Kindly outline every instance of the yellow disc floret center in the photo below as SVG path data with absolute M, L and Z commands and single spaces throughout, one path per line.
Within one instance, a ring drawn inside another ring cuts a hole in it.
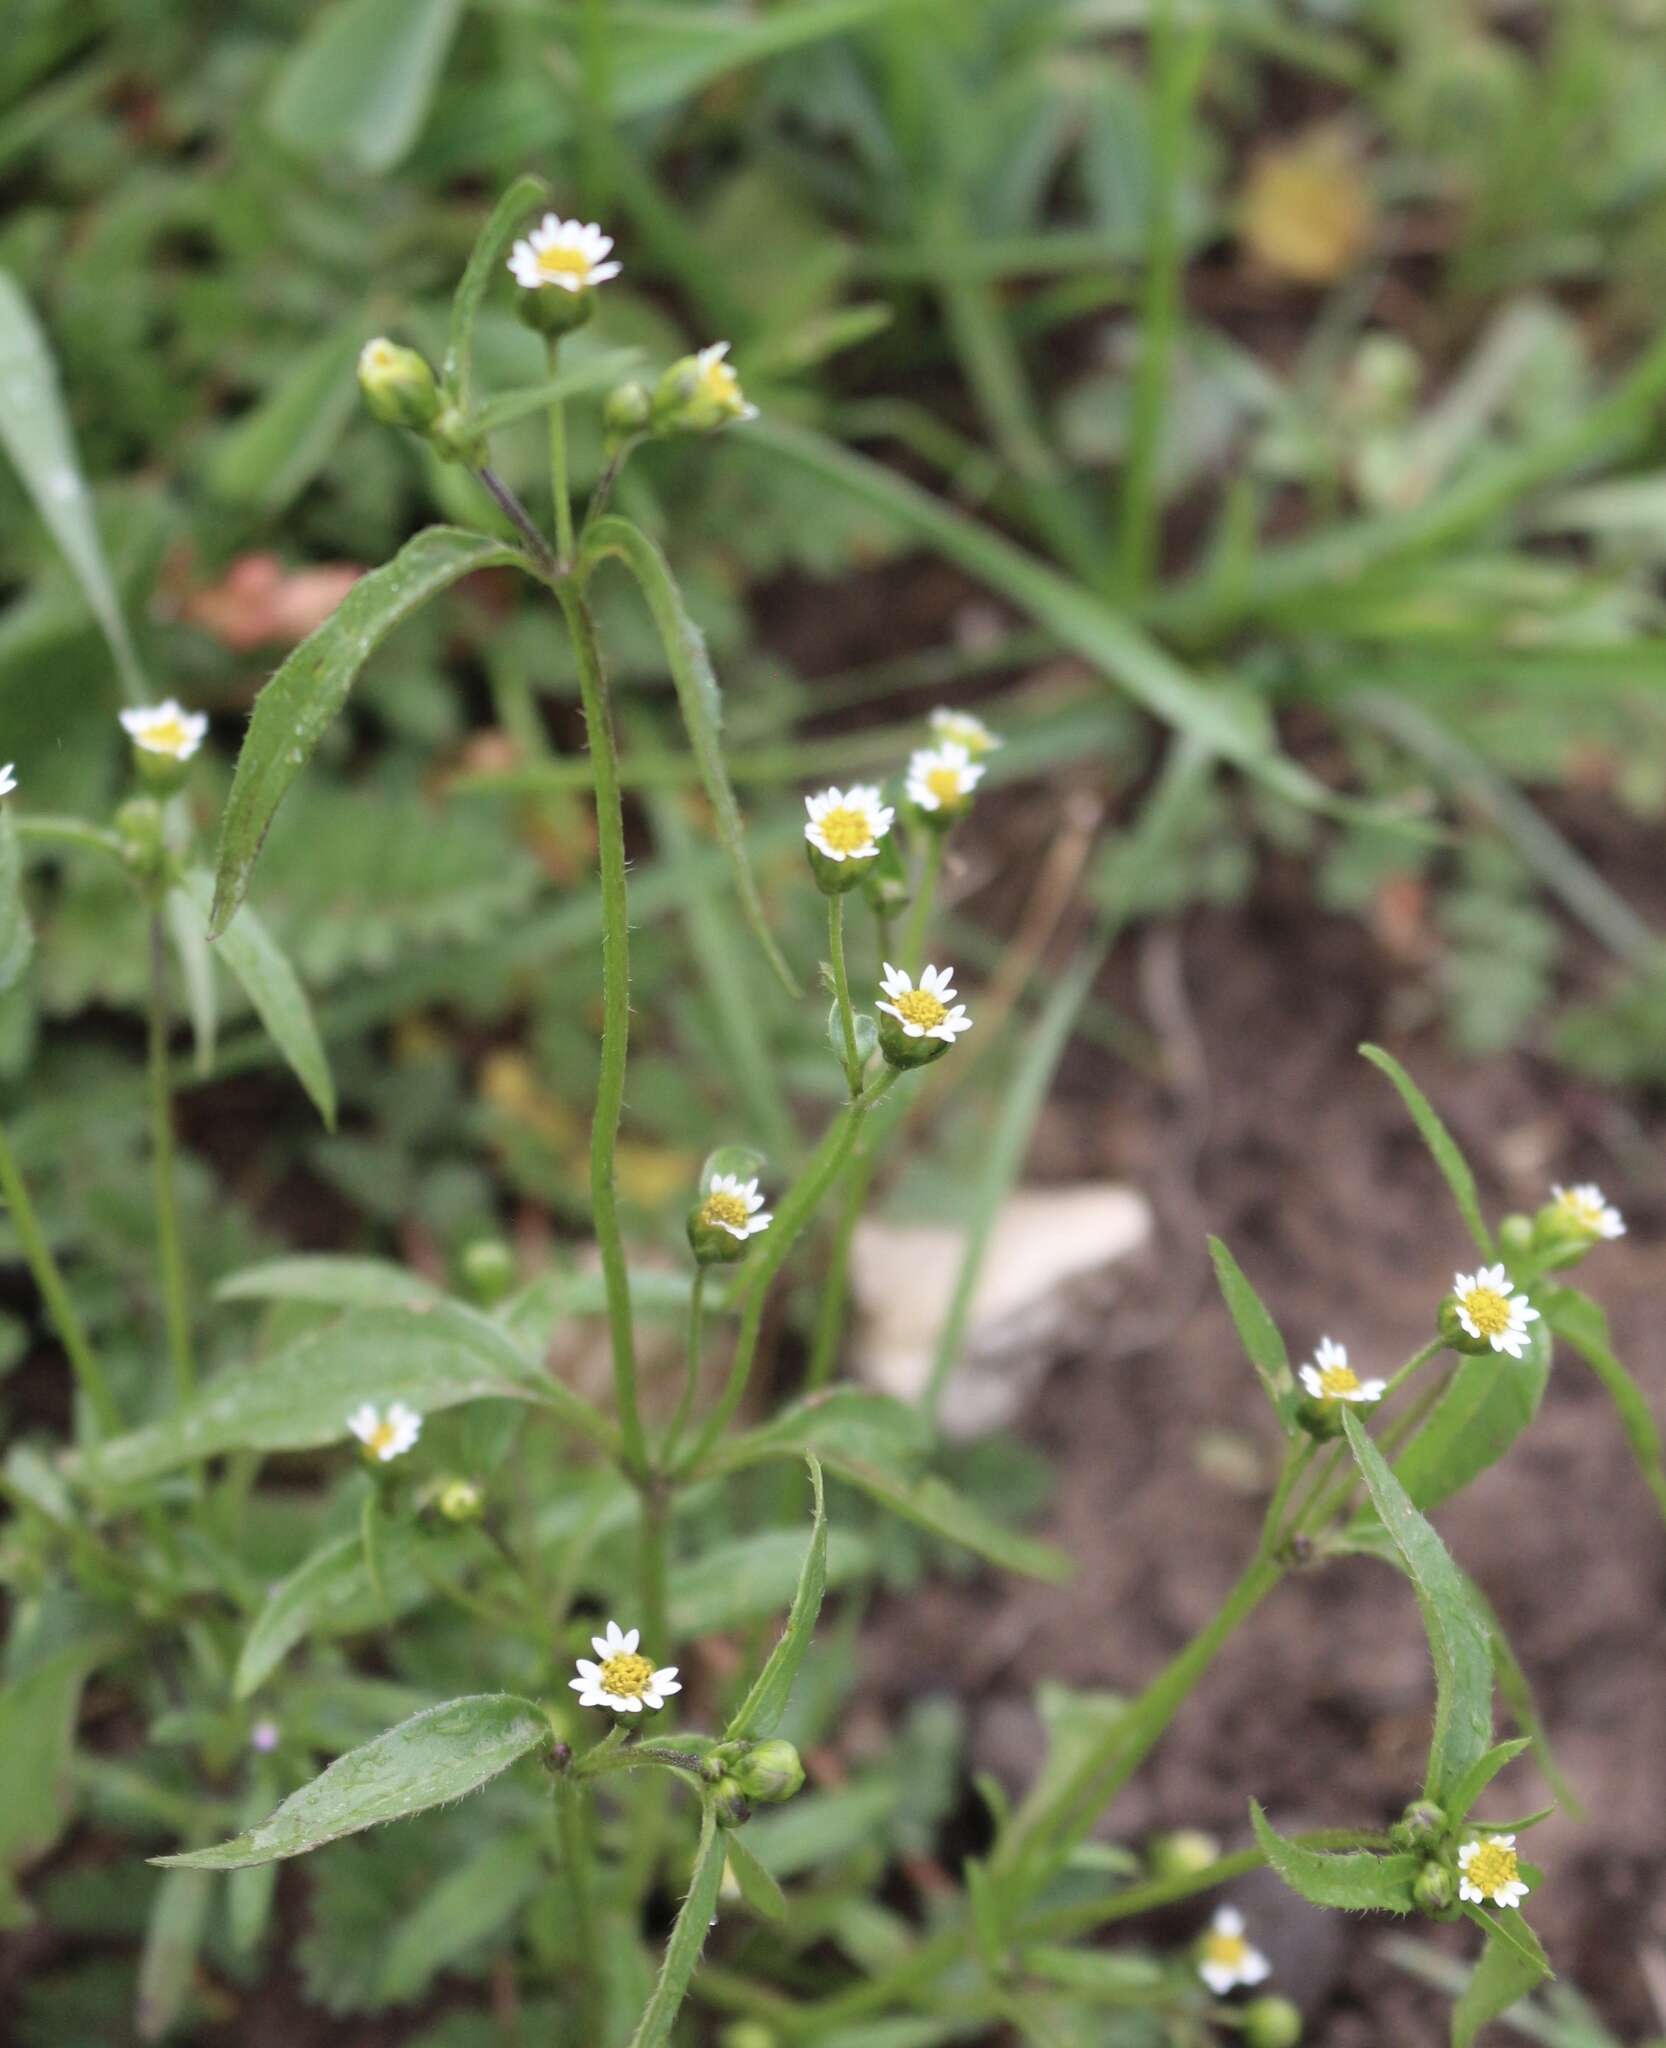
M 1510 1328 L 1511 1320 L 1510 1307 L 1508 1299 L 1492 1288 L 1479 1287 L 1470 1291 L 1464 1298 L 1464 1306 L 1479 1335 L 1489 1338 L 1503 1334 Z
M 646 1659 L 635 1653 L 621 1653 L 608 1658 L 601 1666 L 600 1675 L 601 1689 L 617 1697 L 642 1698 L 652 1679 L 652 1667 Z
M 1323 1368 L 1318 1376 L 1324 1397 L 1334 1399 L 1355 1393 L 1359 1390 L 1360 1382 L 1353 1370 L 1345 1365 L 1331 1365 Z
M 552 277 L 572 277 L 581 281 L 587 279 L 591 268 L 591 262 L 587 252 L 573 245 L 554 244 L 537 251 L 537 264 L 541 272 Z
M 366 1447 L 372 1454 L 381 1455 L 390 1451 L 396 1439 L 396 1427 L 390 1419 L 379 1422 L 366 1440 Z
M 951 806 L 959 801 L 962 793 L 960 770 L 950 767 L 939 767 L 929 771 L 926 776 L 926 786 L 942 805 Z
M 1470 1860 L 1465 1873 L 1472 1885 L 1490 1897 L 1495 1896 L 1501 1888 L 1516 1881 L 1518 1876 L 1518 1862 L 1516 1852 L 1495 1842 L 1484 1842 Z
M 921 988 L 894 997 L 894 1006 L 905 1022 L 918 1026 L 921 1030 L 928 1031 L 942 1023 L 947 1013 L 945 1005 L 936 997 Z
M 736 371 L 725 361 L 718 359 L 707 364 L 701 372 L 700 383 L 705 396 L 723 406 L 734 408 L 739 404 L 739 388 Z
M 749 1220 L 749 1212 L 745 1201 L 737 1194 L 726 1191 L 715 1191 L 708 1195 L 703 1207 L 704 1220 L 709 1224 L 744 1230 Z
M 1563 1220 L 1577 1229 L 1600 1236 L 1602 1216 L 1600 1206 L 1572 1191 L 1567 1191 L 1558 1199 L 1557 1207 Z
M 864 811 L 847 806 L 838 806 L 825 813 L 819 822 L 821 834 L 828 847 L 840 855 L 849 856 L 870 844 L 872 839 L 871 821 Z
M 1247 1957 L 1248 1945 L 1245 1936 L 1213 1930 L 1206 1936 L 1204 1946 L 1205 1959 L 1210 1964 L 1236 1970 L 1240 1968 Z
M 181 722 L 176 716 L 149 722 L 138 736 L 138 743 L 148 750 L 169 755 L 177 755 L 187 743 L 187 735 Z

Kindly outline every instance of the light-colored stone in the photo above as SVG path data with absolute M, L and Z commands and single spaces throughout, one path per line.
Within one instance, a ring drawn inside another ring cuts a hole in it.
M 1149 1242 L 1152 1226 L 1151 1210 L 1142 1195 L 1117 1183 L 1091 1183 L 1019 1190 L 1004 1204 L 995 1221 L 971 1307 L 962 1355 L 945 1388 L 940 1420 L 950 1437 L 976 1437 L 1013 1421 L 1067 1344 L 1088 1293 L 1103 1301 L 1105 1274 Z M 866 1221 L 856 1231 L 851 1260 L 852 1291 L 857 1313 L 853 1363 L 860 1379 L 910 1402 L 922 1393 L 962 1261 L 965 1234 L 959 1228 Z

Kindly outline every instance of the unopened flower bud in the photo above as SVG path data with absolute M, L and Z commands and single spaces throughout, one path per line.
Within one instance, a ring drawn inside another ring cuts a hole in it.
M 751 1801 L 768 1804 L 781 1803 L 793 1797 L 802 1788 L 805 1774 L 798 1750 L 789 1742 L 777 1738 L 748 1746 L 732 1765 L 732 1780 Z
M 484 458 L 483 445 L 477 432 L 461 409 L 454 405 L 445 405 L 427 428 L 427 436 L 434 448 L 445 459 L 476 468 Z
M 441 410 L 441 398 L 431 366 L 420 353 L 381 336 L 366 343 L 358 358 L 358 378 L 366 404 L 373 416 L 384 423 L 425 433 Z
M 1404 1850 L 1428 1850 L 1441 1840 L 1447 1830 L 1447 1815 L 1443 1809 L 1431 1801 L 1418 1799 L 1407 1806 L 1400 1819 L 1390 1831 L 1390 1838 L 1396 1848 Z
M 151 796 L 138 796 L 125 801 L 114 814 L 114 827 L 123 844 L 123 856 L 131 870 L 146 880 L 158 880 L 166 867 L 167 851 L 163 834 L 163 814 L 157 799 Z
M 1246 2048 L 1295 2048 L 1302 2038 L 1303 2027 L 1299 2010 L 1287 1999 L 1274 1995 L 1257 1998 L 1244 2008 L 1242 2016 L 1242 2038 Z
M 1419 1910 L 1432 1919 L 1453 1919 L 1458 1913 L 1457 1885 L 1452 1870 L 1439 1861 L 1431 1860 L 1425 1864 L 1414 1884 L 1414 1899 Z
M 763 2023 L 753 2020 L 741 2020 L 724 2029 L 720 2037 L 721 2048 L 779 2048 L 779 2036 Z
M 463 1251 L 460 1263 L 462 1281 L 473 1302 L 484 1309 L 494 1307 L 513 1290 L 518 1276 L 513 1251 L 502 1239 L 483 1238 L 472 1241 Z
M 439 1512 L 446 1520 L 455 1524 L 462 1524 L 478 1520 L 484 1512 L 485 1497 L 482 1488 L 474 1481 L 459 1476 L 446 1481 L 438 1493 L 436 1502 Z
M 619 443 L 648 428 L 652 411 L 652 396 L 640 381 L 631 380 L 618 386 L 608 394 L 603 407 L 603 423 L 605 432 L 610 442 Z
M 752 1808 L 744 1792 L 734 1778 L 726 1777 L 718 1782 L 712 1796 L 712 1810 L 718 1826 L 727 1829 L 742 1827 L 751 1817 Z
M 1534 1221 L 1521 1213 L 1513 1213 L 1504 1217 L 1498 1227 L 1499 1251 L 1509 1259 L 1526 1257 L 1534 1249 Z
M 1206 1869 L 1220 1858 L 1222 1851 L 1218 1839 L 1200 1829 L 1179 1829 L 1154 1837 L 1147 1847 L 1147 1857 L 1153 1876 L 1162 1879 L 1194 1876 Z

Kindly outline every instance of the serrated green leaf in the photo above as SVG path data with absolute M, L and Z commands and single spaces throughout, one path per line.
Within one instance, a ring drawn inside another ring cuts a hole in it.
M 1283 1336 L 1223 1240 L 1212 1236 L 1208 1241 L 1217 1280 L 1245 1351 L 1258 1374 L 1267 1397 L 1287 1434 L 1296 1433 L 1295 1413 L 1298 1397 Z
M 1463 1357 L 1443 1394 L 1421 1427 L 1395 1461 L 1395 1472 L 1415 1505 L 1426 1512 L 1461 1491 L 1470 1481 L 1501 1458 L 1536 1415 L 1548 1380 L 1552 1348 L 1544 1319 L 1531 1325 L 1525 1354 L 1518 1361 L 1493 1353 Z
M 245 905 L 241 916 L 219 934 L 216 951 L 243 989 L 268 1033 L 317 1108 L 327 1128 L 334 1129 L 336 1110 L 335 1088 L 327 1054 L 307 997 L 287 958 L 252 907 Z M 178 890 L 194 908 L 205 930 L 213 899 L 213 881 L 205 870 L 192 870 L 184 876 Z
M 360 1534 L 349 1534 L 328 1541 L 270 1589 L 245 1638 L 234 1677 L 234 1698 L 245 1699 L 259 1688 L 295 1646 L 308 1637 L 333 1637 L 375 1627 L 418 1606 L 431 1590 L 434 1581 L 455 1570 L 455 1544 L 409 1523 L 396 1523 L 385 1532 L 379 1545 L 379 1586 L 371 1582 Z
M 1443 1804 L 1454 1824 L 1467 1816 L 1475 1802 L 1500 1771 L 1532 1746 L 1529 1738 L 1523 1737 L 1505 1741 L 1488 1750 L 1448 1792 Z
M 1470 1915 L 1487 1933 L 1487 1944 L 1477 1968 L 1452 2011 L 1451 2048 L 1468 2048 L 1484 2025 L 1505 2013 L 1550 1973 L 1549 1964 L 1531 1928 L 1516 1915 L 1514 1924 L 1507 1932 L 1501 1921 L 1475 1911 Z
M 337 610 L 290 655 L 259 694 L 238 762 L 222 825 L 210 933 L 220 935 L 244 899 L 262 843 L 280 802 L 345 702 L 355 678 L 374 649 L 399 624 L 435 595 L 474 570 L 525 561 L 517 547 L 459 528 L 435 527 L 417 535 L 388 563 L 353 584 Z
M 690 617 L 664 555 L 648 536 L 624 519 L 610 515 L 594 522 L 585 540 L 580 571 L 587 578 L 604 559 L 618 558 L 634 576 L 658 631 L 700 777 L 717 824 L 719 837 L 729 857 L 743 912 L 764 955 L 788 994 L 799 995 L 798 984 L 769 929 L 746 852 L 742 820 L 725 764 L 719 734 L 722 718 L 721 697 L 701 633 Z
M 479 312 L 501 256 L 522 218 L 551 198 L 547 182 L 532 174 L 521 174 L 503 193 L 477 238 L 452 302 L 447 351 L 442 371 L 442 383 L 466 414 L 473 412 L 473 345 Z
M 1426 1145 L 1446 1180 L 1464 1221 L 1484 1259 L 1491 1260 L 1494 1254 L 1492 1238 L 1484 1219 L 1472 1170 L 1442 1120 L 1399 1062 L 1381 1048 L 1368 1043 L 1359 1047 L 1362 1055 L 1388 1077 L 1400 1095 Z
M 1345 1409 L 1343 1427 L 1384 1529 L 1418 1595 L 1436 1675 L 1436 1704 L 1425 1789 L 1432 1801 L 1442 1803 L 1449 1787 L 1462 1781 L 1491 1746 L 1493 1677 L 1487 1625 L 1441 1539 L 1417 1509 L 1355 1415 Z
M 724 1731 L 726 1740 L 758 1739 L 769 1734 L 779 1721 L 814 1632 L 826 1588 L 828 1533 L 822 1470 L 815 1456 L 807 1457 L 813 1500 L 812 1533 L 783 1634 Z
M 1574 1349 L 1596 1373 L 1618 1414 L 1643 1477 L 1662 1512 L 1666 1517 L 1666 1475 L 1660 1432 L 1640 1388 L 1614 1352 L 1606 1311 L 1582 1291 L 1569 1286 L 1542 1292 L 1543 1314 L 1551 1329 Z
M 380 1983 L 380 2002 L 400 2004 L 418 1997 L 437 1973 L 453 1964 L 478 1945 L 501 1933 L 545 1879 L 541 1844 L 535 1833 L 494 1837 L 458 1867 L 446 1873 L 388 1936 Z
M 262 1451 L 311 1449 L 346 1440 L 348 1413 L 367 1399 L 380 1407 L 400 1399 L 423 1415 L 476 1399 L 512 1399 L 553 1408 L 595 1441 L 611 1446 L 617 1441 L 611 1423 L 528 1360 L 498 1327 L 456 1304 L 419 1311 L 354 1310 L 253 1366 L 221 1374 L 174 1416 L 101 1445 L 81 1458 L 79 1468 L 97 1483 L 121 1487 L 235 1448 Z
M 462 11 L 462 0 L 339 0 L 319 13 L 280 67 L 268 105 L 268 121 L 280 140 L 303 154 L 364 172 L 386 172 L 409 152 L 426 118 Z
M 33 953 L 34 933 L 23 897 L 21 845 L 9 804 L 0 803 L 0 996 L 8 992 L 21 980 Z
M 335 1761 L 318 1777 L 286 1799 L 266 1821 L 221 1845 L 150 1860 L 165 1867 L 200 1870 L 235 1869 L 300 1855 L 333 1840 L 461 1798 L 502 1773 L 521 1758 L 553 1741 L 549 1717 L 532 1701 L 505 1694 L 465 1696 L 425 1710 Z
M 971 1552 L 1010 1572 L 1060 1584 L 1074 1575 L 1074 1560 L 1056 1546 L 1021 1534 L 994 1519 L 938 1475 L 911 1476 L 827 1450 L 825 1456 L 826 1470 L 867 1494 L 885 1508 L 933 1534 Z
M 664 2048 L 702 1952 L 716 1906 L 726 1855 L 726 1831 L 719 1830 L 709 1809 L 705 1812 L 688 1890 L 671 1933 L 655 1988 L 631 2039 L 630 2048 Z
M 9 273 L 0 270 L 0 438 L 42 520 L 67 561 L 110 650 L 129 702 L 142 702 L 146 692 L 105 555 L 68 420 L 50 347 L 29 303 Z
M 726 1846 L 729 1870 L 745 1904 L 762 1918 L 778 1921 L 786 1919 L 787 1902 L 778 1882 L 746 1845 L 742 1830 L 733 1830 L 728 1833 Z
M 1282 1837 L 1272 1828 L 1258 1802 L 1250 1800 L 1251 1827 L 1269 1864 L 1291 1888 L 1315 1905 L 1348 1910 L 1374 1910 L 1405 1914 L 1414 1909 L 1413 1889 L 1422 1861 L 1411 1853 L 1379 1854 L 1370 1850 L 1326 1851 L 1305 1847 Z

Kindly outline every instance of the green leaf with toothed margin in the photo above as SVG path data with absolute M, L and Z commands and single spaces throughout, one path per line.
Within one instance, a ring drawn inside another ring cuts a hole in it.
M 425 1710 L 335 1761 L 321 1775 L 291 1795 L 265 1821 L 229 1841 L 209 1848 L 150 1860 L 165 1867 L 207 1870 L 243 1868 L 303 1854 L 341 1837 L 452 1802 L 479 1788 L 528 1754 L 554 1741 L 550 1719 L 536 1703 L 509 1694 L 464 1696 Z
M 392 560 L 354 583 L 336 611 L 293 651 L 259 693 L 240 755 L 222 823 L 209 936 L 222 934 L 245 897 L 258 855 L 277 808 L 344 704 L 360 670 L 383 639 L 431 598 L 476 569 L 527 562 L 516 546 L 474 532 L 445 526 L 429 528 L 411 539 Z
M 1369 1850 L 1326 1851 L 1310 1848 L 1284 1838 L 1273 1829 L 1258 1801 L 1250 1800 L 1250 1816 L 1255 1837 L 1268 1862 L 1287 1885 L 1315 1905 L 1346 1910 L 1372 1910 L 1406 1914 L 1414 1909 L 1413 1889 L 1422 1859 L 1411 1853 L 1379 1854 Z

